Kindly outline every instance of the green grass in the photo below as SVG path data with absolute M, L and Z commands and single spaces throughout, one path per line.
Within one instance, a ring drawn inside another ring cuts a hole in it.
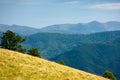
M 52 62 L 42 59 L 28 55 L 19 53 L 17 52 L 12 51 L 3 49 L 0 49 L 0 80 L 109 80 L 102 77 L 89 73 L 75 69 L 62 65 Z

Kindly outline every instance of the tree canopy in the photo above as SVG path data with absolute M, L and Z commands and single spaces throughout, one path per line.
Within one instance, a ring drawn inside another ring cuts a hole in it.
M 22 36 L 17 35 L 13 32 L 9 30 L 5 32 L 4 32 L 1 38 L 1 45 L 0 43 L 1 48 L 3 48 L 16 51 L 19 50 L 17 51 L 22 52 L 20 51 L 25 52 L 25 49 L 19 44 L 25 41 L 26 40 L 21 37 Z M 20 49 L 18 49 L 18 48 L 19 48 Z

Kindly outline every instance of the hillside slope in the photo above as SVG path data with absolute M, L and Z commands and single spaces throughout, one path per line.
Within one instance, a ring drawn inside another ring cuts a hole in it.
M 65 66 L 52 62 L 46 60 L 40 59 L 39 58 L 27 55 L 16 52 L 3 49 L 0 49 L 0 80 L 108 80 L 102 77 L 98 76 L 88 73 L 71 68 Z

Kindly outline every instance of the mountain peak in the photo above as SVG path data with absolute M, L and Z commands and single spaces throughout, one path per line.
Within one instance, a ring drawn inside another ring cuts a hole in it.
M 102 24 L 98 21 L 92 21 L 87 24 Z

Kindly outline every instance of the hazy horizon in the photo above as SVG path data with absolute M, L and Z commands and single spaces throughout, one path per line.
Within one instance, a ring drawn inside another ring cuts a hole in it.
M 12 26 L 16 25 L 19 26 L 23 26 L 32 28 L 39 29 L 51 26 L 56 25 L 69 24 L 85 24 L 90 23 L 96 21 L 97 22 L 103 23 L 112 22 L 120 22 L 120 21 L 109 21 L 103 22 L 94 20 L 94 21 L 86 22 L 73 23 L 66 23 L 54 24 L 49 25 L 40 27 L 38 26 L 31 26 L 27 25 L 15 24 L 1 24 L 3 25 L 7 25 Z
M 34 28 L 38 28 L 45 27 L 50 25 L 59 24 L 64 24 L 69 23 L 73 24 L 82 23 L 87 23 L 93 21 L 105 22 L 112 21 L 120 21 L 120 0 L 99 0 L 101 1 L 97 0 L 0 0 L 0 12 L 1 10 L 0 16 L 1 16 L 0 20 L 0 24 L 4 24 L 13 25 L 13 24 L 18 25 L 29 26 Z

